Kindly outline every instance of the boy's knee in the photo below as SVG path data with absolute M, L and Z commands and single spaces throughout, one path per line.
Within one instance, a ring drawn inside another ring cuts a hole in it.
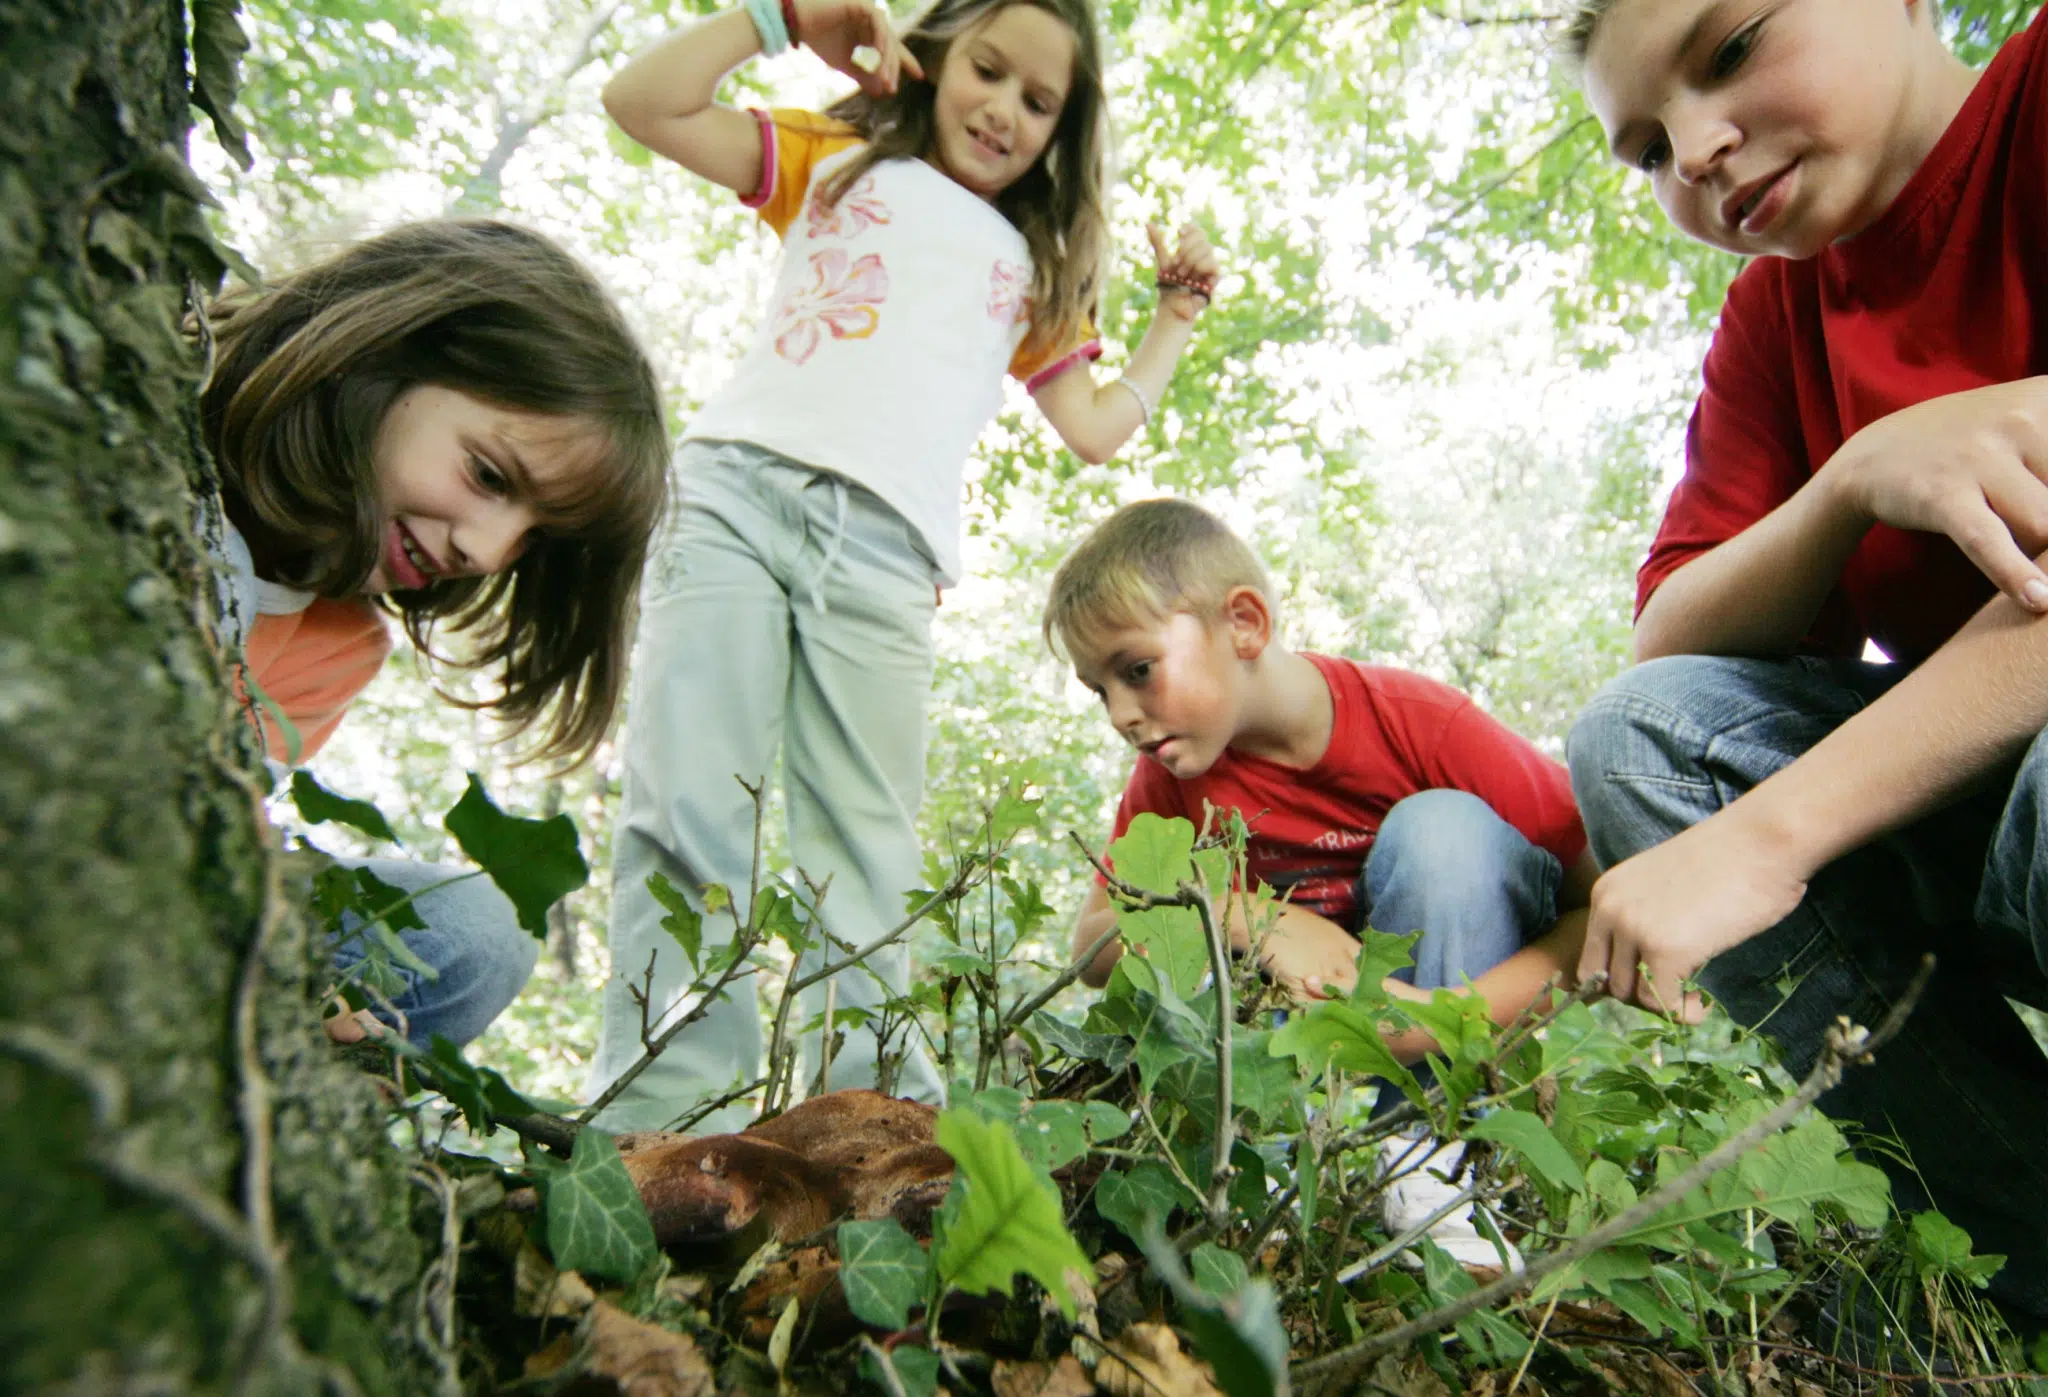
M 1712 786 L 1699 762 L 1692 705 L 1722 677 L 1725 662 L 1714 657 L 1676 656 L 1649 661 L 1623 673 L 1597 693 L 1575 723 L 1567 740 L 1567 762 L 1575 801 L 1599 862 L 1605 867 L 1711 812 L 1690 813 L 1673 824 L 1668 797 L 1678 790 L 1696 785 L 1710 791 Z
M 1484 856 L 1515 831 L 1481 798 L 1463 790 L 1436 789 L 1409 795 L 1392 806 L 1383 820 L 1369 857 L 1369 863 L 1397 859 L 1405 866 L 1420 864 L 1435 866 L 1455 875 L 1461 869 L 1469 872 L 1475 858 Z

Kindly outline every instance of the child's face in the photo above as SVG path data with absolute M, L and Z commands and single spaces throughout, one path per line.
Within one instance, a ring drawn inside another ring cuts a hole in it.
M 1050 141 L 1071 86 L 1076 53 L 1076 36 L 1061 19 L 1028 3 L 1011 4 L 952 42 L 938 77 L 934 106 L 935 131 L 931 162 L 955 181 L 984 199 L 992 200 L 1033 167 Z
M 1068 644 L 1078 679 L 1101 699 L 1112 726 L 1144 756 L 1156 762 L 1178 779 L 1192 779 L 1207 771 L 1236 737 L 1242 708 L 1243 669 L 1232 628 L 1224 619 L 1209 624 L 1194 615 L 1181 612 L 1135 625 L 1104 628 L 1085 637 L 1069 637 Z
M 374 465 L 385 519 L 381 558 L 362 590 L 367 594 L 424 588 L 439 578 L 493 574 L 514 563 L 546 516 L 535 491 L 544 483 L 586 468 L 591 455 L 586 435 L 558 419 L 496 405 L 447 388 L 425 384 L 403 392 L 387 413 L 376 437 Z
M 1583 72 L 1586 96 L 1620 162 L 1649 173 L 1657 199 L 1675 226 L 1698 241 L 1739 254 L 1807 258 L 1868 226 L 1884 212 L 1947 124 L 1945 114 L 1928 133 L 1929 45 L 1940 46 L 1916 7 L 1927 0 L 1618 0 L 1594 32 Z

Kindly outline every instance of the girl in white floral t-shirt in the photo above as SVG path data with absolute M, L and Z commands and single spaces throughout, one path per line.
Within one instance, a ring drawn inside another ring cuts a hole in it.
M 1152 229 L 1162 307 L 1121 377 L 1099 385 L 1086 364 L 1101 353 L 1091 323 L 1109 243 L 1103 200 L 1105 105 L 1096 25 L 1087 0 L 941 0 L 900 38 L 872 0 L 752 0 L 665 37 L 621 70 L 604 91 L 606 109 L 635 140 L 741 195 L 785 241 L 772 298 L 756 343 L 687 431 L 676 468 L 677 503 L 651 561 L 643 599 L 623 812 L 614 840 L 613 966 L 594 1078 L 608 1084 L 642 1056 L 642 1009 L 626 987 L 648 985 L 646 1018 L 658 1033 L 692 980 L 646 882 L 658 872 L 693 900 L 711 883 L 743 890 L 752 868 L 754 804 L 739 782 L 762 782 L 782 754 L 793 863 L 816 885 L 829 884 L 823 922 L 838 941 L 861 946 L 896 924 L 922 870 L 914 823 L 924 780 L 923 708 L 933 669 L 930 626 L 939 590 L 959 574 L 959 502 L 966 456 L 1000 405 L 1004 373 L 1019 378 L 1067 445 L 1090 463 L 1107 460 L 1145 423 L 1212 292 L 1218 261 L 1201 231 L 1187 226 L 1172 252 Z M 761 1074 L 760 1027 L 752 993 L 739 994 L 694 1025 L 607 1108 L 614 1128 L 658 1127 Z M 825 112 L 737 110 L 712 101 L 723 76 L 750 58 L 801 43 L 861 88 Z M 900 947 L 838 977 L 837 1005 L 866 1008 L 906 987 L 907 962 Z M 871 1036 L 854 1032 L 833 1057 L 829 1086 L 873 1085 L 879 1056 Z M 911 1049 L 896 1089 L 935 1100 L 942 1088 L 927 1057 Z

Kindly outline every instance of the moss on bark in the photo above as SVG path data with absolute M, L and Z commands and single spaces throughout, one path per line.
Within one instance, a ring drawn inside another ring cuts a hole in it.
M 0 1242 L 0 1390 L 227 1391 L 247 1367 L 254 1391 L 314 1391 L 345 1365 L 362 1391 L 429 1391 L 434 1363 L 413 1312 L 422 1252 L 409 1227 L 409 1186 L 373 1093 L 324 1048 L 310 993 L 316 962 L 277 873 L 259 797 L 262 769 L 229 700 L 207 625 L 209 585 L 193 525 L 211 470 L 193 434 L 199 360 L 178 329 L 190 295 L 216 271 L 182 160 L 188 119 L 183 6 L 163 0 L 0 0 L 0 488 L 0 1141 L 11 1211 Z M 248 1192 L 244 1045 L 259 1059 L 270 1108 L 268 1187 Z M 237 983 L 265 925 L 253 1035 L 237 1032 Z M 284 1304 L 266 1324 L 266 1297 Z

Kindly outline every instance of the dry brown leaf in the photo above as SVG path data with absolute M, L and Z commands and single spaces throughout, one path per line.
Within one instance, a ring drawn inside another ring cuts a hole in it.
M 713 1372 L 691 1339 L 637 1319 L 602 1300 L 593 1305 L 574 1336 L 564 1336 L 529 1358 L 525 1366 L 527 1378 L 551 1376 L 573 1360 L 580 1359 L 580 1371 L 572 1391 L 597 1397 L 712 1397 L 716 1386 Z
M 1095 1391 L 1095 1384 L 1077 1358 L 1066 1353 L 1056 1363 L 998 1360 L 994 1365 L 991 1382 L 996 1397 L 1087 1397 Z
M 1110 1397 L 1222 1397 L 1207 1366 L 1192 1359 L 1181 1350 L 1176 1334 L 1165 1324 L 1138 1323 L 1128 1326 L 1107 1349 L 1096 1370 L 1096 1381 Z
M 514 1311 L 521 1317 L 573 1318 L 583 1313 L 596 1301 L 596 1295 L 587 1282 L 576 1271 L 560 1271 L 529 1241 L 525 1241 L 516 1255 L 514 1263 Z

